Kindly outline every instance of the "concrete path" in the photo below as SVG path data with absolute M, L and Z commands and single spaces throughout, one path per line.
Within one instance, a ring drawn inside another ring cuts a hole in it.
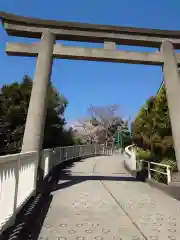
M 89 158 L 73 164 L 69 167 L 63 170 L 58 184 L 54 186 L 52 202 L 46 217 L 38 239 L 61 240 L 87 240 L 93 239 L 98 240 L 110 239 L 133 240 L 149 239 L 154 240 L 180 240 L 180 202 L 172 198 L 160 191 L 152 187 L 145 183 L 138 182 L 127 173 L 123 166 L 123 160 L 121 156 L 115 156 L 105 156 Z

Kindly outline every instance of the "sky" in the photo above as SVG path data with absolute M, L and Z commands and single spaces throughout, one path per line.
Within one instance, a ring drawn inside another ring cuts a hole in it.
M 73 121 L 87 116 L 87 110 L 90 105 L 96 106 L 110 104 L 119 104 L 120 108 L 119 112 L 124 117 L 134 119 L 140 108 L 149 97 L 156 94 L 163 78 L 161 67 L 151 66 L 96 62 L 67 60 L 59 60 L 54 60 L 53 69 L 51 80 L 60 93 L 64 95 L 68 100 L 69 104 L 65 114 L 67 121 Z M 176 30 L 180 30 L 180 0 L 153 0 L 149 1 L 141 0 L 66 0 L 33 0 L 29 1 L 19 0 L 0 0 L 0 11 L 4 11 L 15 14 L 46 19 L 81 22 L 123 26 L 130 26 L 150 28 Z M 31 43 L 39 40 L 33 39 L 28 39 L 8 36 L 0 24 L 0 87 L 4 84 L 8 84 L 17 81 L 21 81 L 25 73 L 33 79 L 36 62 L 35 58 L 7 56 L 4 51 L 6 42 L 26 42 Z M 156 51 L 157 49 L 139 47 L 123 46 L 118 46 L 118 49 L 136 51 Z M 91 43 L 93 44 L 70 42 L 64 42 L 64 44 L 92 47 L 102 47 L 101 44 Z

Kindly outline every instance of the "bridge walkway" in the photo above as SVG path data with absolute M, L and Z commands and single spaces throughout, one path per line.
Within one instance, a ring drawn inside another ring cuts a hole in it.
M 140 182 L 134 178 L 124 169 L 123 160 L 123 156 L 116 155 L 112 156 L 98 156 L 81 160 L 81 161 L 72 163 L 61 171 L 58 183 L 53 185 L 52 192 L 52 200 L 41 228 L 39 235 L 36 239 L 62 240 L 71 239 L 76 240 L 91 239 L 102 240 L 106 239 L 137 240 L 151 239 L 152 240 L 176 240 L 180 239 L 180 202 L 174 199 L 157 189 L 152 187 L 146 183 Z M 38 216 L 35 225 L 41 224 Z

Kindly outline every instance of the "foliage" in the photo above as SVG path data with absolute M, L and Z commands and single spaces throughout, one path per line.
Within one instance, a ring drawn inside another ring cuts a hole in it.
M 141 109 L 131 127 L 132 132 L 133 142 L 137 144 L 139 147 L 150 151 L 155 158 L 156 161 L 160 161 L 165 158 L 169 158 L 175 160 L 175 155 L 173 147 L 172 135 L 171 128 L 170 120 L 168 110 L 168 106 L 166 96 L 165 85 L 163 84 L 159 92 L 156 97 L 151 97 L 147 100 L 145 105 Z
M 117 131 L 118 128 L 120 128 L 122 133 L 124 137 L 124 142 L 125 146 L 131 143 L 130 138 L 130 134 L 128 128 L 128 122 L 123 120 L 121 116 L 116 112 L 119 108 L 119 106 L 115 104 L 113 105 L 109 104 L 111 105 L 99 106 L 91 106 L 88 110 L 90 114 L 90 121 L 96 130 L 95 132 L 96 136 L 96 141 L 101 144 L 110 145 L 114 145 L 115 141 L 115 135 Z
M 2 86 L 0 94 L 0 148 L 1 154 L 10 152 L 15 151 L 20 151 L 14 143 L 20 142 L 19 147 L 21 146 L 25 125 L 29 102 L 32 86 L 32 80 L 26 75 L 21 83 L 15 82 L 9 85 Z M 48 148 L 65 145 L 69 145 L 74 144 L 73 139 L 73 135 L 71 130 L 64 130 L 65 120 L 63 115 L 68 103 L 66 99 L 61 95 L 57 91 L 50 82 L 49 86 L 47 96 L 48 105 L 44 137 L 43 148 Z
M 99 106 L 90 106 L 88 110 L 91 119 L 92 125 L 98 129 L 97 131 L 98 135 L 98 142 L 102 142 L 105 143 L 106 146 L 109 145 L 112 139 L 111 136 L 112 135 L 110 129 L 112 129 L 114 124 L 115 124 L 116 112 L 119 107 L 118 105 L 113 105 L 109 104 L 111 105 Z
M 157 166 L 156 169 L 158 171 L 154 172 L 153 177 L 156 181 L 164 183 L 167 183 L 167 176 L 165 175 L 160 173 L 160 172 L 164 172 L 164 167 L 160 166 Z M 171 167 L 171 171 L 173 172 L 177 171 L 177 166 L 175 161 L 167 158 L 166 158 L 160 163 L 162 164 L 169 165 Z
M 96 124 L 95 121 L 90 119 L 80 119 L 76 125 L 75 124 L 76 130 L 76 136 L 80 136 L 78 137 L 80 138 L 82 143 L 87 144 L 91 144 L 95 142 L 97 142 L 97 137 L 99 130 L 99 126 L 96 121 Z
M 144 160 L 148 161 L 152 160 L 153 157 L 151 152 L 148 150 L 146 150 L 138 148 L 137 151 L 137 160 Z

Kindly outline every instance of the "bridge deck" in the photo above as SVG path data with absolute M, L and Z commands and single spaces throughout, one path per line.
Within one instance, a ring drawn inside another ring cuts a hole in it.
M 154 240 L 158 239 L 169 240 L 180 239 L 180 202 L 174 199 L 160 191 L 150 186 L 146 183 L 138 182 L 127 173 L 123 166 L 123 161 L 122 157 L 116 156 L 103 156 L 86 159 L 73 164 L 62 171 L 58 184 L 54 184 L 52 193 L 53 197 L 51 204 L 45 219 L 39 235 L 39 239 L 65 239 L 94 239 L 98 240 L 105 239 L 130 239 L 150 239 Z M 38 218 L 36 222 L 40 224 Z

